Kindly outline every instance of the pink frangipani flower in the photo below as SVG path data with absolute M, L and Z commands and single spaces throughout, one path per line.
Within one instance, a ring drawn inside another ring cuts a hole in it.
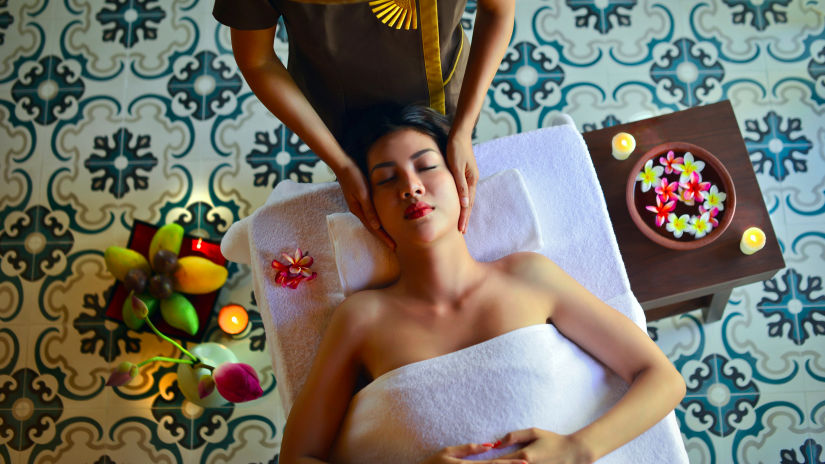
M 676 182 L 670 182 L 669 184 L 667 178 L 662 178 L 660 184 L 655 187 L 655 191 L 663 203 L 678 200 L 677 190 L 680 185 Z
M 674 157 L 674 151 L 670 150 L 665 157 L 660 157 L 659 160 L 660 164 L 664 167 L 664 172 L 667 174 L 671 174 L 675 171 L 674 164 L 682 164 L 684 161 L 683 157 Z
M 696 172 L 692 172 L 687 182 L 680 182 L 680 186 L 684 191 L 683 195 L 685 199 L 694 200 L 700 202 L 704 202 L 704 197 L 702 192 L 708 191 L 710 188 L 710 182 L 702 182 L 701 176 Z
M 657 206 L 646 206 L 646 209 L 656 213 L 656 223 L 657 227 L 661 227 L 662 225 L 667 219 L 669 215 L 675 208 L 675 201 L 671 201 L 666 203 L 661 202 L 661 197 L 657 196 L 656 200 Z
M 272 261 L 271 266 L 278 271 L 276 277 L 276 283 L 284 287 L 296 289 L 302 281 L 311 281 L 317 277 L 317 273 L 312 271 L 310 267 L 313 263 L 313 259 L 307 252 L 303 252 L 298 247 L 292 257 L 286 253 L 282 254 L 287 263 L 282 263 L 276 260 Z
M 245 363 L 223 363 L 216 368 L 213 372 L 214 383 L 221 396 L 230 402 L 237 403 L 249 401 L 256 399 L 262 396 L 263 392 L 256 371 L 249 365 Z

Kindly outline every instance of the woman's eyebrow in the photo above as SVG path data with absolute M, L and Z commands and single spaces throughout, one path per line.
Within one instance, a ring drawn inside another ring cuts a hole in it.
M 376 169 L 386 167 L 390 167 L 396 165 L 396 162 L 392 161 L 388 161 L 386 162 L 378 163 L 371 168 L 370 173 L 371 175 Z M 435 152 L 434 148 L 425 148 L 416 152 L 412 155 L 410 157 L 411 160 L 415 160 L 424 154 L 429 151 Z

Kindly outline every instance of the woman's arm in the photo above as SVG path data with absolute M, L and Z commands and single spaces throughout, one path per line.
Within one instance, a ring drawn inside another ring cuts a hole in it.
M 551 320 L 560 332 L 624 379 L 631 386 L 623 397 L 600 418 L 560 441 L 580 447 L 591 461 L 598 459 L 638 436 L 661 420 L 677 406 L 685 394 L 685 384 L 681 375 L 654 342 L 628 318 L 601 301 L 549 259 L 539 255 L 531 260 L 532 276 L 559 299 L 550 316 Z M 531 440 L 528 433 L 524 439 L 506 438 L 512 441 L 534 441 L 539 446 L 540 434 Z M 530 452 L 528 447 L 522 452 Z
M 354 161 L 348 157 L 274 52 L 273 46 L 277 25 L 267 29 L 255 30 L 231 29 L 231 40 L 234 57 L 242 74 L 253 92 L 269 111 L 304 141 L 334 172 L 340 184 L 350 210 L 377 236 L 393 249 L 394 244 L 387 234 L 379 230 L 380 224 L 371 201 L 367 183 Z
M 458 100 L 449 140 L 447 158 L 455 178 L 462 207 L 459 219 L 459 230 L 466 231 L 466 225 L 472 208 L 478 177 L 478 171 L 472 149 L 472 133 L 477 121 L 488 89 L 506 51 L 514 26 L 515 0 L 479 0 L 470 53 Z
M 343 302 L 334 312 L 320 345 L 306 382 L 297 397 L 289 414 L 281 447 L 280 462 L 286 464 L 299 463 L 303 464 L 322 463 L 327 461 L 354 392 L 360 362 L 358 355 L 368 322 L 369 311 L 358 304 L 358 298 L 351 297 Z

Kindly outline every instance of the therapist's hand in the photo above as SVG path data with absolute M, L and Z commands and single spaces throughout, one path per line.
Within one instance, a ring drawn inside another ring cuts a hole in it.
M 470 456 L 480 454 L 489 451 L 493 445 L 489 444 L 468 444 L 444 448 L 420 464 L 511 464 L 527 464 L 524 460 L 520 459 L 506 458 L 498 458 L 490 460 L 470 460 L 462 459 Z
M 447 161 L 454 178 L 459 196 L 461 207 L 458 224 L 458 230 L 465 234 L 467 230 L 467 226 L 474 202 L 479 173 L 472 147 L 471 133 L 459 133 L 450 133 L 447 146 Z
M 536 428 L 532 428 L 511 432 L 504 437 L 496 444 L 496 448 L 503 448 L 515 445 L 521 445 L 525 447 L 499 458 L 521 459 L 531 464 L 553 463 L 558 464 L 589 464 L 593 462 L 591 451 L 586 445 L 572 435 L 562 435 Z
M 351 212 L 358 217 L 367 229 L 384 243 L 393 251 L 396 245 L 392 238 L 384 231 L 377 216 L 369 194 L 369 190 L 366 180 L 356 164 L 352 163 L 338 169 L 335 173 L 338 181 L 341 187 L 347 204 Z

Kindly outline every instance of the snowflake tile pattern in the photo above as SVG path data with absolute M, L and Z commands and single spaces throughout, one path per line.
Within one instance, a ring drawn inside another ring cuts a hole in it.
M 112 363 L 141 360 L 148 353 L 171 357 L 181 355 L 149 333 L 132 331 L 104 317 L 114 280 L 105 270 L 102 249 L 125 243 L 133 220 L 181 224 L 188 233 L 219 240 L 232 222 L 249 215 L 284 178 L 302 182 L 329 181 L 332 174 L 308 147 L 254 98 L 232 59 L 229 31 L 211 19 L 212 0 L 0 0 L 0 219 L 0 462 L 277 462 L 284 420 L 248 267 L 233 266 L 218 303 L 243 303 L 252 314 L 249 336 L 228 342 L 212 320 L 206 338 L 221 341 L 260 372 L 266 396 L 250 404 L 204 409 L 181 397 L 172 363 L 153 363 L 132 384 L 114 389 L 102 387 Z M 547 126 L 559 112 L 570 114 L 582 130 L 591 130 L 727 99 L 732 102 L 753 166 L 771 210 L 788 267 L 766 281 L 734 290 L 720 323 L 703 324 L 697 311 L 650 324 L 647 331 L 686 379 L 689 391 L 676 412 L 692 463 L 764 463 L 825 463 L 825 290 L 822 285 L 825 249 L 825 137 L 822 133 L 825 93 L 825 0 L 704 0 L 697 2 L 642 0 L 550 0 L 517 3 L 515 32 L 484 102 L 475 132 L 476 142 Z M 468 0 L 460 22 L 471 33 L 480 2 Z M 282 21 L 273 46 L 279 57 L 286 58 L 288 36 Z

